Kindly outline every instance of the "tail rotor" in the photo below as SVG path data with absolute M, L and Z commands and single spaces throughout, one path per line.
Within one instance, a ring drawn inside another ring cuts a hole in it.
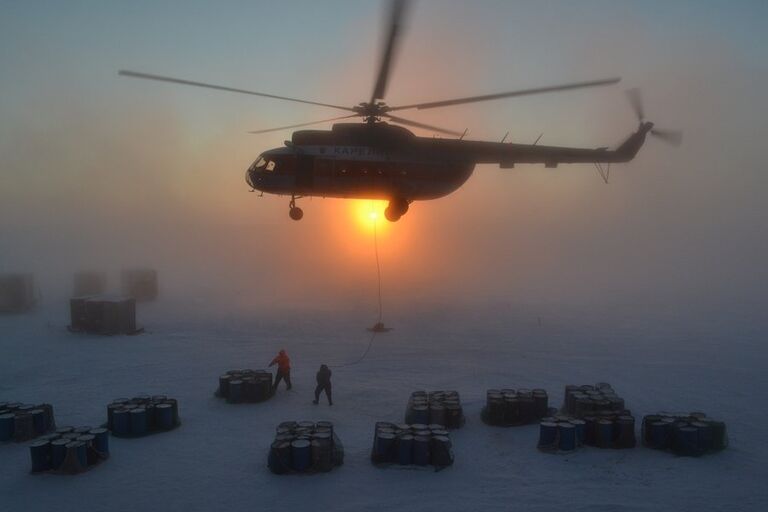
M 682 132 L 678 130 L 659 129 L 654 127 L 648 132 L 652 135 L 666 143 L 676 147 L 680 146 L 682 142 Z M 626 91 L 627 97 L 630 104 L 637 117 L 640 124 L 645 123 L 645 111 L 641 93 L 639 89 L 634 88 Z

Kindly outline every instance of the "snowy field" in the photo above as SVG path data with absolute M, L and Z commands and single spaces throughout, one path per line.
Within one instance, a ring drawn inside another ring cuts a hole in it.
M 0 316 L 0 400 L 53 403 L 58 425 L 96 425 L 103 422 L 110 399 L 142 393 L 164 393 L 179 399 L 182 426 L 178 430 L 141 439 L 110 439 L 112 459 L 80 476 L 31 475 L 27 445 L 0 444 L 0 511 L 41 510 L 277 510 L 570 510 L 767 510 L 768 445 L 766 438 L 768 385 L 764 331 L 768 323 L 759 313 L 718 310 L 676 311 L 659 307 L 558 307 L 491 303 L 457 307 L 425 305 L 388 313 L 395 330 L 376 339 L 368 357 L 358 365 L 334 369 L 335 406 L 311 405 L 314 373 L 321 362 L 336 365 L 358 358 L 369 340 L 363 328 L 375 320 L 368 312 L 283 311 L 222 314 L 208 311 L 204 304 L 166 301 L 139 307 L 139 320 L 149 331 L 138 337 L 89 337 L 67 333 L 67 305 L 50 303 L 29 315 Z M 537 452 L 537 425 L 507 429 L 484 426 L 479 417 L 488 387 L 544 387 L 554 405 L 561 405 L 564 384 L 610 382 L 639 420 L 643 415 L 661 410 L 703 411 L 728 423 L 730 447 L 721 453 L 698 458 L 681 458 L 641 447 L 623 451 L 585 447 L 568 456 Z M 401 421 L 410 391 L 456 388 L 462 395 L 467 425 L 454 433 L 455 465 L 441 472 L 375 468 L 368 460 L 375 420 Z M 345 464 L 330 473 L 310 476 L 275 476 L 266 468 L 266 456 L 277 422 L 304 419 L 333 421 L 346 450 Z M 284 346 L 292 357 L 294 388 L 263 404 L 229 405 L 213 396 L 219 374 L 234 367 L 262 368 Z

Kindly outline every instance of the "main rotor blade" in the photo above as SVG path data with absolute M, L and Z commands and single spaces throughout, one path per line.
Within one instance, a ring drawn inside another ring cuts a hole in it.
M 274 128 L 252 131 L 247 132 L 253 134 L 258 134 L 277 131 L 294 128 L 329 122 L 339 120 L 352 118 L 358 116 L 359 114 L 350 115 L 315 121 L 291 125 Z
M 638 88 L 633 88 L 626 91 L 627 98 L 635 113 L 637 117 L 639 122 L 643 122 L 645 116 L 641 92 Z
M 682 141 L 682 132 L 673 130 L 662 130 L 653 128 L 650 133 L 660 139 L 676 147 L 681 145 Z
M 391 107 L 387 110 L 393 111 L 416 108 L 417 109 L 425 109 L 441 107 L 499 99 L 511 97 L 544 93 L 583 88 L 614 84 L 620 81 L 622 78 L 611 78 L 585 82 L 581 82 L 552 86 L 520 90 L 470 97 L 400 106 Z
M 399 36 L 401 32 L 408 5 L 407 0 L 391 0 L 390 5 L 389 29 L 382 53 L 377 77 L 370 102 L 372 104 L 378 99 L 383 99 L 385 95 L 390 70 L 393 62 L 396 56 Z
M 452 135 L 460 136 L 462 133 L 418 122 L 406 119 L 388 114 L 383 114 L 384 117 L 386 117 L 395 122 L 401 124 L 420 128 Z
M 283 100 L 332 108 L 350 111 L 354 111 L 353 108 L 336 105 L 305 100 L 281 96 L 234 88 L 170 77 L 163 76 L 127 70 L 121 70 L 117 73 L 122 76 L 166 82 L 232 92 Z

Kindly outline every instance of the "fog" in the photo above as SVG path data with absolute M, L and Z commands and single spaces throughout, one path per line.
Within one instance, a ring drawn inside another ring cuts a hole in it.
M 614 166 L 607 186 L 590 165 L 563 165 L 556 169 L 525 165 L 509 170 L 479 165 L 465 187 L 441 200 L 415 203 L 398 224 L 378 223 L 385 303 L 390 311 L 489 303 L 649 307 L 758 308 L 766 301 L 768 248 L 764 138 L 768 127 L 766 47 L 754 19 L 765 15 L 764 5 L 747 3 L 719 19 L 722 7 L 710 5 L 693 15 L 695 4 L 678 3 L 657 25 L 649 21 L 648 7 L 580 2 L 592 17 L 564 4 L 565 13 L 533 3 L 518 8 L 488 2 L 472 11 L 464 4 L 423 1 L 413 15 L 387 101 L 392 104 L 616 75 L 624 77 L 620 86 L 416 113 L 411 118 L 468 131 L 468 138 L 498 140 L 508 131 L 514 142 L 532 142 L 543 131 L 542 143 L 591 147 L 617 144 L 637 127 L 622 89 L 639 86 L 644 94 L 648 119 L 663 127 L 683 129 L 684 144 L 675 149 L 651 138 L 632 163 Z M 255 309 L 375 310 L 376 278 L 372 229 L 361 224 L 349 202 L 318 198 L 300 200 L 306 216 L 298 223 L 288 219 L 288 198 L 250 193 L 243 173 L 261 151 L 281 145 L 291 132 L 254 136 L 245 131 L 333 116 L 326 110 L 118 78 L 117 69 L 132 68 L 348 105 L 366 100 L 372 82 L 379 27 L 379 4 L 341 3 L 334 19 L 322 18 L 329 40 L 312 27 L 307 4 L 295 4 L 296 17 L 282 29 L 289 48 L 232 29 L 241 17 L 289 15 L 273 5 L 247 7 L 233 2 L 208 21 L 200 4 L 175 17 L 187 4 L 165 4 L 155 17 L 140 3 L 129 17 L 122 8 L 82 4 L 65 13 L 57 3 L 35 8 L 4 4 L 0 22 L 0 70 L 0 272 L 34 271 L 45 300 L 58 301 L 67 296 L 74 271 L 107 270 L 113 287 L 123 266 L 149 266 L 159 270 L 163 297 L 210 302 L 220 308 Z M 211 22 L 200 38 L 231 34 L 204 51 L 195 31 Z M 154 53 L 149 46 L 162 35 L 167 44 Z

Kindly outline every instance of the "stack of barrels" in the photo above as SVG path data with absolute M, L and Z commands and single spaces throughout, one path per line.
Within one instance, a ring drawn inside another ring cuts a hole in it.
M 405 419 L 405 424 L 438 424 L 450 429 L 456 429 L 464 426 L 465 420 L 458 391 L 433 391 L 428 393 L 424 391 L 417 391 L 412 393 L 406 408 Z
M 565 415 L 559 415 L 543 418 L 540 425 L 539 449 L 546 451 L 571 451 L 582 445 L 587 445 L 602 448 L 613 448 L 617 449 L 632 448 L 636 445 L 635 430 L 635 419 L 627 410 L 614 414 L 605 414 L 598 416 L 587 416 L 581 418 Z
M 287 421 L 279 424 L 276 430 L 276 436 L 271 446 L 268 458 L 268 466 L 274 474 L 327 472 L 342 464 L 344 455 L 343 447 L 334 430 L 333 424 L 328 421 L 313 422 L 309 421 Z
M 224 398 L 230 403 L 254 403 L 266 401 L 273 396 L 272 383 L 273 378 L 272 373 L 266 370 L 260 370 L 245 369 L 241 370 L 231 370 L 227 372 L 219 377 L 219 384 L 216 396 Z
M 56 426 L 53 411 L 53 407 L 49 404 L 34 405 L 17 402 L 0 402 L 0 442 L 12 441 L 21 442 L 28 441 L 52 431 Z
M 53 433 L 45 435 L 30 444 L 30 453 L 32 465 L 32 472 L 52 471 L 62 473 L 73 474 L 82 472 L 99 463 L 109 457 L 109 431 L 105 428 L 93 428 L 86 426 L 84 427 L 60 427 Z
M 625 404 L 623 399 L 616 394 L 610 384 L 606 383 L 599 383 L 594 385 L 567 385 L 565 388 L 565 398 L 562 412 L 579 418 L 591 415 L 596 415 L 611 414 L 625 410 Z
M 548 414 L 549 410 L 547 392 L 543 389 L 526 389 L 522 388 L 517 390 L 511 389 L 489 389 L 486 394 L 487 402 L 481 416 L 485 423 L 496 426 L 514 426 L 530 424 L 540 420 Z
M 431 465 L 438 469 L 453 465 L 454 458 L 450 436 L 448 430 L 441 424 L 396 424 L 384 422 L 376 422 L 371 460 L 375 464 L 390 464 L 424 466 Z
M 678 455 L 689 456 L 697 456 L 724 449 L 728 445 L 725 423 L 708 418 L 705 413 L 700 412 L 682 413 L 662 413 L 644 416 L 642 426 L 642 437 L 644 445 L 656 449 L 670 451 Z
M 180 425 L 177 400 L 163 395 L 139 395 L 131 399 L 121 398 L 113 400 L 107 407 L 107 427 L 116 437 L 141 437 L 152 433 L 166 431 L 176 428 Z

